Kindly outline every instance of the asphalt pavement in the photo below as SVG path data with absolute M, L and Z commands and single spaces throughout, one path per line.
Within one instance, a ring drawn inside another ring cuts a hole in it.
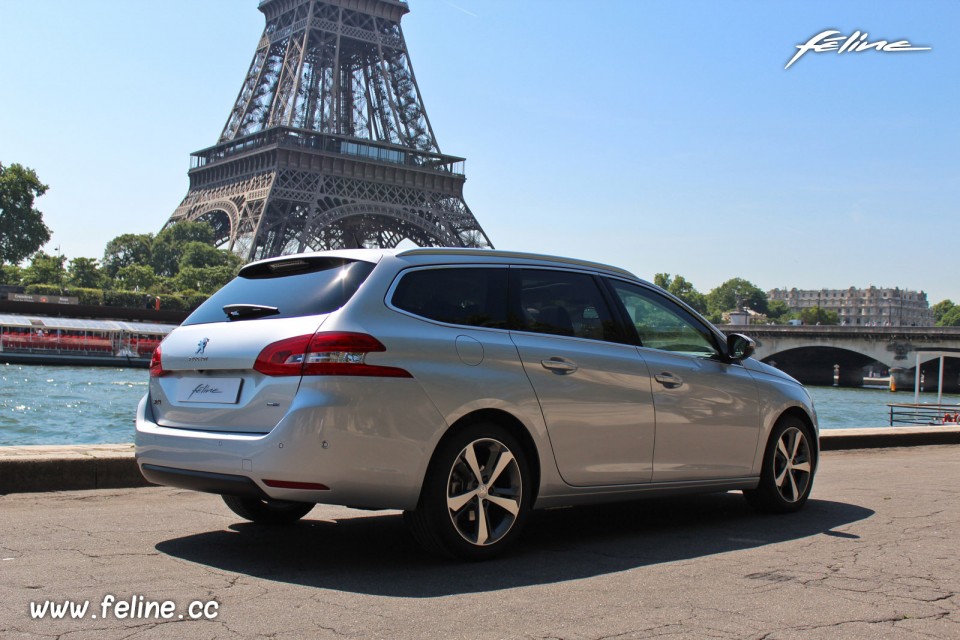
M 140 473 L 134 458 L 133 444 L 108 444 L 102 445 L 0 446 L 0 494 L 6 493 L 136 487 L 148 485 Z M 960 444 L 960 425 L 946 426 L 918 426 L 821 430 L 820 445 L 823 450 L 835 450 L 944 444 Z
M 960 638 L 960 444 L 825 452 L 810 502 L 802 512 L 787 516 L 758 516 L 737 493 L 536 512 L 519 547 L 506 558 L 482 564 L 462 564 L 436 559 L 418 550 L 396 512 L 364 512 L 320 505 L 298 525 L 272 528 L 243 523 L 214 496 L 166 488 L 143 488 L 0 495 L 0 637 L 92 639 L 219 638 L 559 638 L 575 640 L 610 638 L 869 638 Z M 74 602 L 76 618 L 51 619 L 50 603 Z

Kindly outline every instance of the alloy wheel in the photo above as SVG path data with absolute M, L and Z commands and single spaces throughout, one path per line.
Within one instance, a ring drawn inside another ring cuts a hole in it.
M 774 460 L 774 478 L 777 489 L 781 497 L 788 503 L 795 503 L 804 496 L 811 480 L 812 464 L 810 445 L 807 438 L 802 430 L 796 427 L 789 427 L 783 432 L 778 440 Z
M 476 546 L 488 546 L 497 543 L 511 530 L 520 512 L 522 497 L 522 475 L 516 458 L 509 448 L 497 440 L 483 437 L 470 443 L 456 456 L 447 481 L 446 502 L 448 512 L 455 529 L 464 540 Z

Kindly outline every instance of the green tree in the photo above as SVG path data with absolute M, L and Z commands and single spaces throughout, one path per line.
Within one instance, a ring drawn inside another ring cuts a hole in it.
M 38 284 L 52 285 L 62 287 L 65 282 L 65 265 L 67 258 L 61 255 L 52 256 L 41 251 L 35 253 L 32 257 L 30 265 L 22 270 L 22 281 L 23 285 Z
M 932 306 L 931 310 L 933 311 L 935 324 L 938 326 L 946 326 L 941 324 L 941 323 L 944 318 L 951 310 L 955 308 L 955 304 L 950 300 L 946 299 Z
M 68 270 L 68 277 L 67 282 L 71 287 L 84 288 L 101 288 L 103 284 L 104 280 L 103 274 L 96 259 L 79 257 L 70 260 Z
M 50 230 L 43 221 L 43 214 L 34 207 L 34 200 L 45 193 L 49 187 L 41 183 L 35 171 L 17 163 L 5 168 L 0 162 L 0 263 L 18 264 L 37 251 L 50 240 L 51 234 Z
M 749 307 L 759 313 L 768 314 L 768 301 L 766 293 L 750 282 L 741 278 L 733 278 L 721 284 L 706 295 L 707 309 L 712 317 L 719 317 L 725 312 L 744 307 Z
M 226 266 L 236 268 L 242 264 L 242 259 L 234 254 L 217 248 L 209 244 L 198 242 L 189 242 L 183 248 L 179 264 L 180 269 L 187 267 L 204 268 Z
M 150 265 L 151 251 L 154 240 L 153 234 L 146 234 L 125 234 L 118 236 L 107 243 L 104 253 L 103 270 L 109 278 L 115 278 L 121 268 L 134 265 Z
M 706 298 L 688 281 L 682 275 L 672 276 L 666 273 L 659 273 L 654 275 L 654 284 L 666 290 L 682 300 L 700 313 L 705 313 L 707 309 Z
M 821 307 L 806 308 L 801 310 L 799 316 L 802 321 L 805 325 L 835 325 L 839 324 L 839 317 L 837 312 L 824 309 Z
M 177 223 L 162 230 L 153 242 L 150 263 L 157 275 L 166 277 L 175 276 L 179 270 L 179 264 L 185 249 L 190 243 L 199 242 L 212 246 L 214 239 L 214 229 L 206 223 L 184 221 Z
M 960 326 L 960 305 L 954 305 L 950 310 L 945 313 L 937 324 L 939 326 Z
M 116 289 L 124 291 L 146 291 L 154 287 L 157 282 L 157 277 L 152 267 L 145 265 L 135 264 L 120 268 L 115 279 Z
M 16 265 L 11 264 L 11 265 L 0 264 L 0 284 L 9 285 L 20 285 L 21 281 L 21 269 Z
M 784 324 L 791 318 L 792 314 L 791 310 L 787 304 L 781 300 L 768 301 L 767 309 L 768 307 L 767 315 L 769 320 L 775 324 Z
M 199 268 L 187 266 L 181 269 L 171 280 L 177 293 L 193 291 L 208 295 L 213 293 L 233 279 L 236 271 L 234 267 L 226 266 Z

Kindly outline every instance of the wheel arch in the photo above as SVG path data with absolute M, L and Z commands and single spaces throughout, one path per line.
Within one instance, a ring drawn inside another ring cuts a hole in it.
M 478 423 L 489 422 L 497 425 L 505 429 L 518 440 L 526 455 L 531 472 L 533 476 L 531 484 L 533 504 L 535 503 L 539 493 L 541 477 L 541 462 L 539 452 L 534 439 L 527 427 L 514 415 L 501 409 L 491 408 L 486 408 L 473 411 L 460 417 L 449 427 L 433 448 L 424 478 L 428 476 L 435 463 L 436 453 L 443 443 L 464 428 Z M 423 481 L 421 487 L 421 495 L 423 490 Z
M 786 409 L 778 418 L 774 424 L 778 423 L 786 417 L 793 417 L 804 423 L 807 427 L 812 437 L 814 460 L 815 469 L 819 464 L 819 457 L 820 453 L 819 446 L 819 435 L 818 431 L 815 427 L 811 416 L 801 407 L 797 406 L 793 406 Z

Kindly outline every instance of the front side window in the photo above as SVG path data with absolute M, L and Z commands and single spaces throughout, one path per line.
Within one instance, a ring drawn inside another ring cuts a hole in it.
M 699 357 L 711 357 L 718 354 L 713 334 L 694 316 L 672 301 L 652 291 L 638 285 L 616 280 L 610 280 L 612 287 L 624 307 L 637 333 L 643 347 L 681 353 Z
M 507 268 L 433 268 L 414 270 L 405 274 L 397 285 L 391 300 L 392 306 L 418 316 L 444 323 L 480 327 L 505 329 L 507 325 Z
M 596 280 L 589 274 L 563 271 L 528 269 L 519 270 L 518 284 L 519 296 L 519 329 L 533 332 L 615 342 L 624 342 L 619 326 L 614 321 Z

